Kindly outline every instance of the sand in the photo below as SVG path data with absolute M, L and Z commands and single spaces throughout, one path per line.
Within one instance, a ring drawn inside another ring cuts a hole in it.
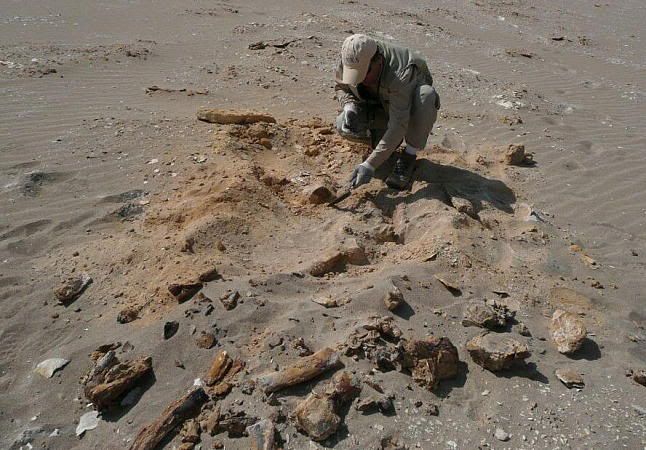
M 0 333 L 0 448 L 127 448 L 139 431 L 203 377 L 221 348 L 246 363 L 230 394 L 217 402 L 223 410 L 241 410 L 259 419 L 274 418 L 281 448 L 379 449 L 386 437 L 412 448 L 643 448 L 646 444 L 645 389 L 625 374 L 646 366 L 646 315 L 643 298 L 646 204 L 644 185 L 645 105 L 643 23 L 646 13 L 640 1 L 555 3 L 546 1 L 331 2 L 249 1 L 75 2 L 9 2 L 0 8 Z M 411 191 L 399 193 L 385 187 L 390 161 L 373 181 L 334 208 L 308 203 L 308 194 L 317 184 L 341 192 L 352 169 L 369 150 L 336 137 L 332 126 L 338 107 L 333 97 L 333 69 L 341 42 L 351 32 L 364 32 L 418 49 L 428 60 L 442 104 L 436 128 L 420 158 Z M 352 332 L 375 315 L 392 316 L 407 339 L 448 336 L 463 362 L 457 379 L 442 381 L 432 393 L 417 384 L 406 370 L 377 371 L 369 360 L 342 355 L 345 368 L 393 393 L 395 414 L 364 414 L 350 405 L 338 432 L 318 445 L 297 430 L 291 414 L 312 389 L 322 389 L 331 373 L 267 398 L 261 391 L 244 388 L 261 373 L 290 365 L 302 355 L 302 343 L 314 352 L 327 346 L 342 349 Z M 97 427 L 80 438 L 74 434 L 80 417 L 90 411 L 80 380 L 94 365 L 89 355 L 101 345 L 128 341 L 116 351 L 122 361 L 151 355 L 154 373 L 135 404 L 102 415 Z M 528 366 L 495 374 L 475 365 L 464 346 L 480 329 L 461 326 L 464 307 L 484 299 L 505 302 L 532 335 L 522 337 L 518 323 L 502 331 L 529 345 Z M 589 337 L 574 355 L 560 355 L 550 337 L 549 321 L 556 308 L 574 312 L 585 322 Z M 196 120 L 199 108 L 258 111 L 276 118 L 277 124 L 217 125 Z M 203 295 L 179 304 L 167 289 L 171 283 L 195 281 L 199 274 L 216 267 L 222 278 L 205 283 Z M 72 304 L 59 305 L 53 293 L 63 279 L 85 272 L 94 280 Z M 503 157 L 509 144 L 523 144 L 536 164 L 509 167 Z M 219 440 L 229 449 L 250 449 L 249 438 L 202 433 L 202 449 Z M 71 361 L 48 379 L 34 372 L 37 364 L 52 357 Z M 554 374 L 562 367 L 583 375 L 583 389 L 568 389 Z M 382 301 L 395 284 L 406 303 L 390 313 Z M 214 333 L 218 344 L 207 350 L 194 343 L 202 332 Z M 166 341 L 162 332 L 166 321 L 179 321 L 178 333 Z M 227 310 L 219 299 L 238 290 L 238 306 Z M 139 318 L 119 324 L 117 315 L 130 307 Z M 313 277 L 311 269 L 331 260 L 329 273 Z M 166 448 L 179 447 L 180 438 L 171 436 Z M 325 308 L 321 299 L 333 299 L 337 307 Z M 427 414 L 432 405 L 439 407 L 439 417 Z

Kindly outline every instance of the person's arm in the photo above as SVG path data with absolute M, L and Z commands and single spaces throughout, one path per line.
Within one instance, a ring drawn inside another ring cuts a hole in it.
M 395 80 L 391 88 L 389 109 L 388 111 L 389 119 L 386 131 L 379 143 L 365 162 L 370 166 L 375 169 L 385 162 L 401 143 L 405 137 L 408 127 L 413 97 L 417 83 L 413 67 L 409 67 L 400 79 Z

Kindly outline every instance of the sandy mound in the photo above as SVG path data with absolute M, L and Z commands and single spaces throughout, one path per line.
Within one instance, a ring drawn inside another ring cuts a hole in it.
M 96 366 L 86 378 L 106 406 L 101 416 L 115 420 L 128 409 L 142 410 L 126 431 L 132 437 L 142 427 L 133 449 L 166 439 L 182 440 L 184 449 L 201 440 L 203 444 L 248 449 L 251 441 L 303 449 L 311 439 L 341 448 L 392 448 L 397 439 L 408 439 L 389 418 L 394 412 L 431 417 L 446 407 L 442 404 L 471 378 L 482 379 L 481 367 L 535 383 L 546 383 L 545 369 L 559 366 L 555 344 L 549 342 L 549 317 L 557 308 L 587 316 L 598 326 L 599 308 L 550 269 L 554 258 L 585 266 L 580 251 L 560 251 L 566 244 L 549 219 L 519 199 L 511 186 L 520 172 L 534 170 L 522 160 L 509 160 L 510 147 L 484 147 L 468 153 L 437 146 L 420 154 L 411 191 L 399 192 L 386 188 L 382 181 L 391 164 L 378 171 L 377 178 L 332 208 L 312 193 L 329 192 L 329 198 L 345 188 L 345 169 L 365 157 L 367 147 L 344 142 L 320 119 L 273 122 L 265 119 L 213 126 L 209 150 L 157 163 L 172 175 L 168 188 L 152 196 L 133 191 L 102 200 L 123 205 L 94 224 L 98 227 L 119 227 L 122 231 L 85 245 L 80 252 L 92 261 L 91 267 L 66 260 L 62 270 L 73 290 L 75 277 L 92 275 L 91 293 L 103 306 L 99 320 L 106 345 L 95 354 Z M 152 356 L 155 377 L 182 371 L 171 392 L 185 392 L 196 377 L 196 388 L 184 397 L 160 390 L 151 378 L 148 356 Z M 576 343 L 576 357 L 595 360 L 598 349 L 593 339 Z M 383 432 L 376 436 L 346 433 L 373 424 L 375 412 Z M 336 381 L 318 385 L 318 379 L 344 366 Z M 72 309 L 88 294 L 74 291 L 65 306 Z M 349 398 L 339 393 L 346 382 L 354 388 Z M 496 333 L 477 336 L 494 322 Z M 473 403 L 472 415 L 487 414 Z M 155 398 L 156 407 L 146 406 L 145 397 Z M 137 394 L 124 405 L 124 396 L 136 390 Z M 504 384 L 513 382 L 495 378 L 487 383 Z

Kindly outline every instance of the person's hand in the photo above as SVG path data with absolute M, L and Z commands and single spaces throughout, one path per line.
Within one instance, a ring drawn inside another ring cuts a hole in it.
M 351 175 L 350 184 L 351 188 L 355 188 L 367 183 L 371 180 L 374 174 L 374 170 L 368 163 L 363 163 L 356 166 Z
M 359 116 L 356 105 L 353 103 L 349 103 L 344 106 L 344 117 L 342 127 L 343 132 L 357 132 L 359 125 Z

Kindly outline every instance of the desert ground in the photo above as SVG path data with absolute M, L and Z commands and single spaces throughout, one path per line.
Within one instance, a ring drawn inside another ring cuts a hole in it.
M 371 1 L 60 0 L 3 1 L 0 10 L 0 448 L 13 449 L 273 449 L 646 449 L 646 276 L 646 45 L 643 34 L 646 9 L 642 0 L 602 1 L 493 0 Z M 351 170 L 370 152 L 366 146 L 345 141 L 335 131 L 334 69 L 344 37 L 360 32 L 418 50 L 428 61 L 442 105 L 432 136 L 419 156 L 411 189 L 398 193 L 384 184 L 392 160 L 379 170 L 375 179 L 332 208 L 325 203 L 345 188 Z M 218 109 L 241 114 L 249 123 L 222 124 Z

